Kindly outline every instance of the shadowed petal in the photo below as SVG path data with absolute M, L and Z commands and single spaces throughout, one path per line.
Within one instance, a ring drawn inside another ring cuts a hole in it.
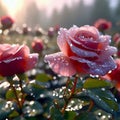
M 112 57 L 110 57 L 105 60 L 98 62 L 100 61 L 91 61 L 81 58 L 73 57 L 69 57 L 73 60 L 77 60 L 79 62 L 81 63 L 79 64 L 84 63 L 82 64 L 86 63 L 88 65 L 89 69 L 84 68 L 86 69 L 83 68 L 84 70 L 85 71 L 89 73 L 90 74 L 97 75 L 101 75 L 102 76 L 106 74 L 111 70 L 115 69 L 116 67 L 116 65 L 113 60 Z
M 71 76 L 75 74 L 76 72 L 76 71 L 72 63 L 69 58 L 65 56 L 62 52 L 57 52 L 59 53 L 56 53 L 48 55 L 45 56 L 45 61 L 48 62 L 53 71 L 57 73 L 58 74 L 65 76 Z

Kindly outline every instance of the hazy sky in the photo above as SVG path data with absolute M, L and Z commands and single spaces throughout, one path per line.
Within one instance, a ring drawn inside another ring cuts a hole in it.
M 51 14 L 55 7 L 56 8 L 59 10 L 61 10 L 63 6 L 63 5 L 67 4 L 68 6 L 72 6 L 72 4 L 74 4 L 78 2 L 79 1 L 81 0 L 0 0 L 2 1 L 2 2 L 9 12 L 9 15 L 13 16 L 11 17 L 15 17 L 15 16 L 17 12 L 18 11 L 22 11 L 22 9 L 21 9 L 23 5 L 26 6 L 32 1 L 32 2 L 34 1 L 39 8 L 41 9 L 45 9 L 49 16 Z M 86 4 L 89 4 L 93 2 L 93 0 L 84 0 Z
M 23 6 L 26 7 L 29 3 L 34 1 L 39 8 L 40 9 L 45 10 L 47 13 L 47 15 L 50 15 L 55 8 L 59 10 L 61 10 L 64 5 L 67 4 L 69 6 L 73 6 L 71 5 L 75 4 L 81 0 L 1 0 L 3 4 L 7 9 L 9 13 L 9 15 L 15 19 L 16 19 L 16 15 L 19 10 L 20 12 L 18 13 L 22 12 L 20 13 L 24 12 L 23 10 Z M 116 5 L 118 0 L 108 0 L 110 1 L 110 5 L 113 7 Z M 94 0 L 83 0 L 85 4 L 89 5 L 93 3 Z

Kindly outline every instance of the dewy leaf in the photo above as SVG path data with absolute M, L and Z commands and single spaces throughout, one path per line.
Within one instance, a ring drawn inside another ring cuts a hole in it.
M 113 113 L 117 111 L 118 111 L 119 108 L 115 97 L 114 96 L 109 90 L 97 89 L 90 89 L 85 91 L 87 96 L 89 96 L 93 101 L 94 99 L 94 101 L 96 104 L 97 105 L 102 109 L 106 111 L 106 112 Z
M 83 88 L 87 89 L 94 88 L 100 88 L 109 87 L 109 88 L 113 86 L 111 82 L 103 80 L 100 80 L 96 78 L 97 79 L 91 78 L 89 78 L 84 82 L 83 87 Z
M 76 116 L 76 112 L 74 111 L 66 111 L 64 115 L 65 120 L 74 120 L 75 116 Z
M 9 89 L 6 93 L 6 99 L 11 100 L 16 99 L 16 97 L 12 89 Z M 20 95 L 20 91 L 16 90 L 18 97 Z
M 51 106 L 50 110 L 51 120 L 64 120 L 64 119 L 61 112 L 60 113 L 59 109 L 55 108 L 57 107 Z
M 43 112 L 43 108 L 41 104 L 39 102 L 35 101 L 25 101 L 23 108 L 23 112 L 26 118 L 27 117 L 33 117 L 42 113 Z
M 9 101 L 1 100 L 0 101 L 0 120 L 4 120 L 7 116 L 8 117 L 9 114 L 13 111 L 14 107 L 14 103 Z
M 75 120 L 97 120 L 95 115 L 93 113 L 89 112 L 83 112 L 78 116 L 77 116 Z
M 42 73 L 37 75 L 36 76 L 36 80 L 40 81 L 41 82 L 47 82 L 52 79 L 52 77 L 46 74 Z

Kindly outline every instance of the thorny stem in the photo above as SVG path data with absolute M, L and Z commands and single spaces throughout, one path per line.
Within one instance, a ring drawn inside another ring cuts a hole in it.
M 75 92 L 76 87 L 78 79 L 78 78 L 77 74 L 74 80 L 74 83 L 72 88 L 71 93 L 68 99 L 64 101 L 66 101 L 66 102 L 64 106 L 61 111 L 62 113 L 63 114 L 64 114 L 67 106 L 69 102 L 72 98 Z M 67 88 L 70 81 L 70 79 L 68 79 L 66 84 L 66 88 Z

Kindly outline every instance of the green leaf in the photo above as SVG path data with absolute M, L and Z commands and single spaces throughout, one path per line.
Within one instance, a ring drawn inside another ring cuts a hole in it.
M 37 74 L 36 76 L 36 80 L 42 82 L 47 82 L 53 78 L 49 75 L 42 73 L 41 74 Z
M 94 88 L 100 88 L 109 87 L 109 88 L 113 86 L 111 82 L 104 80 L 100 80 L 96 78 L 97 79 L 91 78 L 89 78 L 84 82 L 83 87 L 83 88 L 87 89 Z
M 14 118 L 20 115 L 19 114 L 18 112 L 14 110 L 9 116 L 10 118 Z
M 88 89 L 90 90 L 85 90 L 87 96 L 88 96 L 93 100 L 94 100 L 95 103 L 101 108 L 107 112 L 112 113 L 116 112 L 116 110 L 117 112 L 119 108 L 115 97 L 114 96 L 109 90 L 97 89 Z
M 102 98 L 113 110 L 118 111 L 119 107 L 118 109 L 118 105 L 117 102 L 114 101 L 109 99 L 109 98 L 102 97 Z
M 9 88 L 9 83 L 7 81 L 3 80 L 4 81 L 0 81 L 0 96 L 1 98 L 5 98 L 5 95 L 7 91 Z
M 12 120 L 26 120 L 24 117 L 20 116 L 17 117 Z
M 24 88 L 24 92 L 29 95 L 35 98 L 36 100 L 42 97 L 43 99 L 43 97 L 47 97 L 49 93 L 49 91 L 48 91 L 43 87 L 45 86 L 43 86 L 37 81 L 38 82 L 30 83 L 25 87 Z
M 9 89 L 6 94 L 6 99 L 11 100 L 16 99 L 16 97 L 12 89 Z M 16 90 L 16 91 L 19 98 L 20 92 L 20 91 Z
M 95 115 L 93 113 L 89 112 L 82 112 L 84 113 L 80 113 L 80 115 L 76 117 L 76 119 L 74 120 L 97 120 Z
M 42 113 L 43 111 L 42 105 L 38 102 L 36 101 L 25 101 L 24 105 L 23 106 L 23 112 L 26 118 L 27 117 L 33 117 Z
M 74 120 L 75 116 L 76 116 L 76 112 L 72 111 L 66 111 L 64 115 L 65 120 Z
M 4 80 L 4 77 L 0 76 L 0 81 Z
M 51 106 L 50 110 L 51 120 L 64 120 L 64 119 L 61 112 L 59 111 L 60 110 L 55 107 L 56 106 Z
M 14 103 L 9 101 L 1 100 L 0 101 L 0 120 L 4 120 L 7 116 L 8 117 L 9 114 L 13 111 L 14 107 Z

